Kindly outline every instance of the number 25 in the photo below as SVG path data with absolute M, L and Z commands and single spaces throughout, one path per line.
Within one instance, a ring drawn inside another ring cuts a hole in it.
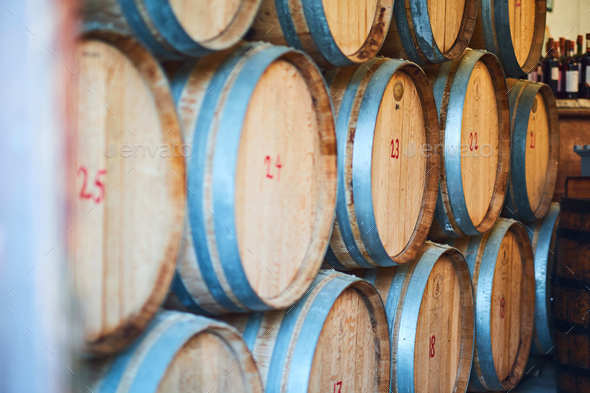
M 80 166 L 77 173 L 83 175 L 83 183 L 79 195 L 80 199 L 89 199 L 93 200 L 97 204 L 101 202 L 104 198 L 105 189 L 104 184 L 101 180 L 101 176 L 106 175 L 106 169 L 99 170 L 95 176 L 94 184 L 98 190 L 98 195 L 94 196 L 92 193 L 87 190 L 88 182 L 88 171 L 86 167 Z

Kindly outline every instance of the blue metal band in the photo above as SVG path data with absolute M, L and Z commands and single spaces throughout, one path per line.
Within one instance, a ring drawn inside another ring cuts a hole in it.
M 432 63 L 441 63 L 448 60 L 440 51 L 434 38 L 431 26 L 427 0 L 421 0 L 419 1 L 411 1 L 410 4 L 416 42 L 417 42 L 423 55 Z M 409 40 L 408 44 L 412 42 Z
M 438 114 L 439 121 L 441 121 L 440 117 L 442 108 L 444 103 L 445 91 L 447 89 L 454 63 L 452 62 L 445 62 L 440 67 L 436 78 L 433 84 L 433 93 Z M 440 228 L 446 236 L 455 236 L 455 229 L 451 221 L 442 197 L 442 190 L 440 182 L 437 194 L 437 199 L 434 216 Z M 445 178 L 449 176 L 446 166 L 443 164 L 442 171 Z M 442 124 L 442 131 L 446 136 L 446 124 Z
M 387 319 L 389 327 L 390 349 L 391 356 L 393 356 L 394 348 L 397 348 L 398 343 L 393 341 L 396 315 L 401 301 L 403 300 L 401 295 L 405 280 L 412 271 L 411 267 L 412 263 L 400 265 L 392 280 L 384 305 L 386 312 Z M 390 368 L 390 387 L 389 392 L 394 393 L 395 380 L 397 373 L 393 372 L 397 370 L 394 363 L 392 360 Z
M 446 250 L 438 247 L 428 249 L 416 264 L 412 273 L 405 296 L 403 300 L 403 311 L 399 325 L 398 338 L 398 353 L 404 353 L 397 360 L 397 382 L 398 390 L 413 393 L 415 392 L 414 379 L 415 373 L 414 366 L 417 324 L 420 314 L 421 301 L 416 301 L 423 298 L 428 279 L 434 265 L 438 259 Z
M 289 372 L 286 382 L 286 387 L 285 391 L 292 393 L 307 393 L 315 350 L 310 352 L 310 347 L 315 348 L 319 339 L 321 331 L 332 307 L 336 300 L 345 289 L 354 283 L 362 280 L 352 276 L 337 275 L 330 279 L 330 282 L 325 285 L 314 299 L 311 308 L 314 311 L 307 313 L 298 337 L 292 350 Z M 285 325 L 294 325 L 297 321 L 296 316 L 287 315 L 282 323 Z M 275 381 L 280 381 L 281 377 L 284 372 L 283 368 L 274 367 L 272 370 L 275 376 Z M 277 352 L 275 349 L 271 363 L 272 364 L 278 354 L 281 358 L 286 358 L 286 351 Z M 266 386 L 267 391 L 279 391 L 280 385 L 272 384 Z M 269 368 L 269 376 L 271 371 Z
M 192 312 L 203 315 L 212 315 L 204 309 L 200 307 L 194 298 L 190 293 L 184 284 L 181 276 L 178 271 L 176 271 L 173 278 L 170 289 L 177 298 L 180 303 Z
M 172 8 L 169 0 L 165 1 L 159 0 L 142 0 L 151 19 L 155 27 L 169 45 L 182 54 L 195 57 L 199 57 L 212 52 L 212 51 L 200 45 L 189 36 L 181 25 L 177 18 L 175 13 Z
M 530 114 L 541 85 L 531 84 L 526 84 L 519 82 L 521 89 L 513 89 L 510 94 L 510 116 L 513 121 L 511 130 L 512 132 L 512 145 L 510 183 L 507 205 L 512 216 L 529 223 L 535 222 L 537 218 L 530 204 L 530 200 L 527 189 L 526 163 L 527 141 L 528 129 Z
M 340 262 L 334 253 L 330 244 L 327 249 L 325 257 L 325 261 L 334 268 L 340 270 L 348 270 L 348 268 L 344 265 L 340 263 Z
M 196 334 L 203 326 L 193 319 L 177 323 L 172 326 L 162 334 L 150 349 L 142 361 L 138 369 L 133 382 L 129 389 L 128 393 L 156 393 L 160 382 L 164 376 L 167 369 L 176 354 L 190 338 Z
M 218 250 L 223 269 L 227 277 L 231 277 L 233 293 L 243 304 L 247 304 L 249 309 L 257 311 L 267 310 L 268 306 L 255 292 L 251 286 L 244 270 L 239 251 L 235 222 L 235 182 L 237 166 L 238 152 L 241 136 L 242 128 L 235 126 L 243 124 L 252 95 L 260 78 L 271 63 L 293 49 L 279 46 L 271 46 L 254 54 L 244 63 L 225 101 L 220 118 L 215 143 L 213 161 L 212 185 L 215 235 L 219 245 Z
M 254 313 L 249 316 L 244 330 L 242 334 L 243 339 L 250 351 L 254 351 L 257 336 L 263 321 L 264 315 L 263 313 Z
M 185 87 L 188 82 L 193 71 L 199 60 L 192 60 L 186 62 L 175 74 L 173 79 L 170 82 L 171 93 L 176 107 L 178 107 L 181 97 Z
M 300 0 L 302 5 L 305 17 L 310 33 L 315 44 L 318 48 L 325 59 L 332 64 L 336 66 L 346 66 L 354 64 L 342 52 L 337 45 L 331 32 L 327 21 L 322 1 L 312 0 Z
M 536 285 L 535 308 L 535 331 L 533 353 L 540 355 L 547 355 L 554 348 L 553 339 L 553 331 L 551 321 L 550 284 L 555 258 L 553 254 L 552 243 L 559 219 L 560 207 L 558 203 L 553 203 L 549 212 L 538 228 L 538 237 L 534 253 L 535 277 Z M 534 231 L 534 227 L 527 228 Z
M 499 51 L 498 46 L 499 48 L 498 42 L 496 38 L 494 20 L 495 16 L 494 12 L 495 4 L 494 5 L 495 0 L 481 1 L 481 18 L 478 18 L 478 21 L 482 26 L 485 45 L 487 50 L 494 53 L 498 53 Z M 499 4 L 500 8 L 501 6 L 502 0 Z
M 406 8 L 406 4 L 408 0 L 396 0 L 394 3 L 394 14 L 397 24 L 399 34 L 405 51 L 409 59 L 421 65 L 425 64 L 424 59 L 419 54 L 417 50 L 414 46 L 412 34 L 410 30 Z
M 289 7 L 289 0 L 275 0 L 275 5 L 278 17 L 279 23 L 285 39 L 288 45 L 295 48 L 300 50 L 304 50 L 303 46 L 298 36 Z
M 493 359 L 491 329 L 490 323 L 491 319 L 492 298 L 493 290 L 493 280 L 501 244 L 507 233 L 514 221 L 508 220 L 501 221 L 495 226 L 487 240 L 481 259 L 481 263 L 479 267 L 479 275 L 476 293 L 476 326 L 477 336 L 476 345 L 481 373 L 479 381 L 486 390 L 503 390 L 502 382 L 498 379 Z
M 191 226 L 192 238 L 200 269 L 204 280 L 213 298 L 225 308 L 231 311 L 244 311 L 230 300 L 222 287 L 216 274 L 210 256 L 207 231 L 205 227 L 204 182 L 208 140 L 211 132 L 211 126 L 218 104 L 222 90 L 235 66 L 246 52 L 251 49 L 251 46 L 245 46 L 238 49 L 220 68 L 212 78 L 208 86 L 196 124 L 194 134 L 191 155 L 187 159 L 187 190 L 188 212 L 189 221 Z M 180 84 L 183 80 L 182 76 L 177 80 L 173 80 L 173 85 Z
M 494 5 L 494 16 L 495 32 L 497 36 L 498 44 L 498 51 L 496 52 L 502 61 L 502 63 L 505 73 L 514 77 L 523 77 L 525 74 L 519 64 L 515 54 L 514 44 L 512 40 L 509 13 L 509 3 L 504 1 Z
M 170 363 L 176 354 L 189 339 L 203 329 L 206 325 L 205 320 L 199 317 L 193 316 L 192 317 L 181 320 L 172 325 L 158 337 L 140 362 L 129 389 L 128 393 L 156 393 L 160 382 L 164 375 Z M 171 312 L 163 312 L 155 317 L 141 337 L 130 347 L 115 359 L 100 386 L 99 393 L 112 393 L 116 392 L 127 368 L 136 353 L 135 352 L 145 339 L 149 338 L 150 333 L 168 318 L 179 313 Z
M 385 91 L 394 73 L 402 66 L 409 63 L 399 60 L 389 60 L 381 64 L 371 77 L 364 94 L 359 111 L 353 145 L 352 182 L 357 223 L 359 227 L 362 240 L 371 258 L 380 266 L 386 267 L 398 265 L 390 257 L 385 249 L 378 232 L 374 211 L 372 189 L 372 158 L 374 137 L 378 114 Z
M 144 20 L 136 4 L 136 0 L 118 0 L 123 14 L 125 17 L 128 24 L 135 34 L 135 35 L 156 57 L 163 58 L 178 58 L 177 54 L 170 51 L 158 41 L 152 34 L 148 26 Z
M 337 116 L 335 125 L 337 142 L 337 150 L 339 153 L 337 156 L 338 178 L 336 210 L 336 217 L 342 238 L 351 257 L 358 263 L 360 267 L 372 268 L 375 266 L 364 258 L 357 245 L 350 224 L 351 218 L 348 214 L 348 209 L 346 199 L 346 188 L 347 186 L 345 177 L 347 161 L 347 145 L 349 137 L 349 124 L 351 120 L 352 111 L 358 90 L 370 66 L 375 61 L 371 61 L 360 66 L 355 72 L 349 83 L 341 101 Z
M 465 235 L 474 236 L 479 234 L 469 215 L 466 204 L 463 186 L 461 160 L 461 144 L 463 109 L 464 105 L 465 95 L 472 72 L 475 65 L 485 54 L 485 52 L 471 50 L 467 52 L 463 57 L 456 72 L 450 88 L 444 137 L 444 168 L 447 175 L 446 179 L 449 196 L 449 200 L 456 224 Z

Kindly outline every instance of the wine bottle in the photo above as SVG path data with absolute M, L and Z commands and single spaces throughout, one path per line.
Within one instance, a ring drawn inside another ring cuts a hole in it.
M 567 45 L 565 37 L 560 37 L 559 40 L 559 82 L 558 93 L 557 98 L 565 98 L 565 68 L 567 60 Z
M 583 57 L 581 63 L 582 61 L 582 74 L 581 78 L 583 83 L 582 84 L 582 89 L 580 92 L 580 96 L 586 98 L 590 98 L 590 33 L 586 33 L 586 53 Z
M 574 54 L 574 41 L 568 41 L 567 46 L 568 51 L 566 58 L 566 62 L 564 66 L 565 76 L 565 93 L 564 98 L 569 99 L 577 99 L 579 90 L 579 67 L 578 62 Z
M 584 54 L 583 51 L 583 38 L 582 34 L 577 36 L 576 45 L 576 56 L 575 54 L 576 61 L 578 65 L 578 70 L 579 84 L 578 95 L 580 98 L 580 95 L 583 89 L 583 84 L 584 82 L 582 78 L 582 59 Z

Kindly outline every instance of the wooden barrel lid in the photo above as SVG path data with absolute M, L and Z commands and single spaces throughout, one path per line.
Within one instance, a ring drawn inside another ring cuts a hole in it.
M 370 61 L 359 67 L 342 68 L 328 74 L 336 115 L 338 148 L 342 153 L 339 157 L 339 176 L 342 186 L 338 192 L 337 217 L 327 261 L 340 269 L 376 266 L 386 267 L 413 260 L 422 247 L 432 223 L 437 194 L 440 169 L 440 153 L 433 149 L 440 144 L 436 107 L 431 86 L 423 70 L 415 64 L 407 61 L 383 58 Z
M 467 387 L 473 354 L 474 322 L 474 304 L 470 277 L 468 268 L 464 258 L 456 249 L 427 242 L 422 253 L 416 261 L 399 267 L 376 269 L 365 273 L 365 278 L 376 286 L 383 299 L 388 317 L 392 344 L 392 358 L 396 359 L 392 372 L 392 385 L 395 391 L 414 391 L 418 393 L 428 393 L 434 391 L 445 393 L 464 391 Z
M 427 393 L 439 390 L 441 392 L 455 392 L 457 372 L 462 354 L 461 345 L 463 344 L 461 326 L 467 322 L 462 318 L 461 287 L 452 259 L 444 254 L 435 264 L 429 276 L 421 303 L 417 327 L 414 357 L 415 367 L 414 381 L 416 393 Z
M 196 42 L 211 49 L 224 49 L 236 43 L 248 29 L 256 14 L 261 0 L 225 0 L 212 2 L 205 0 L 168 0 L 172 11 L 185 32 Z
M 531 224 L 545 217 L 549 209 L 555 188 L 558 166 L 559 144 L 559 127 L 554 97 L 549 87 L 544 84 L 509 78 L 506 83 L 509 88 L 509 98 L 511 117 L 511 126 L 512 136 L 510 186 L 503 214 Z
M 169 0 L 172 9 L 177 19 L 189 36 L 199 42 L 206 41 L 215 37 L 222 33 L 228 26 L 236 16 L 242 6 L 243 0 L 225 0 L 213 2 L 205 0 Z
M 319 270 L 332 229 L 337 186 L 335 132 L 330 98 L 321 74 L 309 57 L 294 49 L 261 43 L 248 43 L 229 51 L 206 57 L 179 72 L 172 83 L 179 93 L 178 104 L 186 144 L 191 147 L 192 154 L 188 158 L 188 214 L 178 266 L 178 275 L 173 289 L 181 303 L 195 312 L 217 315 L 234 312 L 258 311 L 288 307 L 304 294 Z
M 461 28 L 464 22 L 464 18 L 465 2 L 471 0 L 428 0 L 428 13 L 430 20 L 430 24 L 434 39 L 440 51 L 445 53 L 451 49 L 456 43 Z
M 216 393 L 235 391 L 242 393 L 263 393 L 263 387 L 254 359 L 239 333 L 227 324 L 200 316 L 172 311 L 160 311 L 143 333 L 131 346 L 117 356 L 100 359 L 90 359 L 83 362 L 80 376 L 76 381 L 82 389 L 99 393 L 142 393 L 146 392 L 169 393 L 191 393 L 195 392 Z
M 454 244 L 464 252 L 472 275 L 476 305 L 476 339 L 475 358 L 469 387 L 469 391 L 486 391 L 509 390 L 515 387 L 523 376 L 531 348 L 533 333 L 535 297 L 535 279 L 533 254 L 529 238 L 525 227 L 517 221 L 501 218 L 491 231 L 482 236 L 459 240 Z
M 508 5 L 510 29 L 510 33 L 515 55 L 519 65 L 523 66 L 527 60 L 531 52 L 535 30 L 536 8 L 536 4 L 537 0 L 509 0 Z
M 473 223 L 477 228 L 487 215 L 494 194 L 498 167 L 499 151 L 498 147 L 499 139 L 499 123 L 496 93 L 492 77 L 486 65 L 480 60 L 475 64 L 469 80 L 464 102 L 461 138 L 461 173 L 466 204 L 468 213 Z
M 308 81 L 293 64 L 283 60 L 278 60 L 269 66 L 255 88 L 243 126 L 238 155 L 236 179 L 236 224 L 240 254 L 246 274 L 252 286 L 262 298 L 271 299 L 281 294 L 290 284 L 303 263 L 314 235 L 320 202 L 319 194 L 323 185 L 317 158 L 321 155 L 320 124 L 317 119 L 314 96 L 308 87 Z
M 246 316 L 232 315 L 224 318 L 242 332 L 245 341 L 255 357 L 266 391 L 298 393 L 327 391 L 334 392 L 358 392 L 367 393 L 388 391 L 390 376 L 390 350 L 387 320 L 381 299 L 374 286 L 360 278 L 340 273 L 333 270 L 324 270 L 319 273 L 306 295 L 297 303 L 286 310 L 252 314 Z
M 375 353 L 375 343 L 376 337 L 373 327 L 373 313 L 367 306 L 366 298 L 354 288 L 347 288 L 339 296 L 332 306 L 324 324 L 314 353 L 308 391 L 315 392 L 330 390 L 337 392 L 346 391 L 368 393 L 379 391 L 383 386 L 383 375 L 379 376 L 381 367 L 379 359 Z
M 542 93 L 538 92 L 535 97 L 535 101 L 532 107 L 529 118 L 526 142 L 525 164 L 526 168 L 526 187 L 531 207 L 534 209 L 540 204 L 545 192 L 545 187 L 550 155 L 550 136 L 548 115 L 544 97 Z
M 492 0 L 482 0 L 475 30 L 470 44 L 472 48 L 486 49 L 499 57 L 504 69 L 504 73 L 508 76 L 516 78 L 521 78 L 535 68 L 541 55 L 545 32 L 546 12 L 546 0 L 508 0 L 500 3 Z
M 441 124 L 441 130 L 443 166 L 441 174 L 439 199 L 436 208 L 436 222 L 431 231 L 431 237 L 438 240 L 480 235 L 492 228 L 501 212 L 504 203 L 510 169 L 510 119 L 505 79 L 498 58 L 489 52 L 467 49 L 461 58 L 454 61 L 429 67 L 429 73 L 434 80 L 433 87 Z
M 185 202 L 184 166 L 179 125 L 164 73 L 147 51 L 130 39 L 121 39 L 109 43 L 95 39 L 84 39 L 78 44 L 77 53 L 79 64 L 77 113 L 78 129 L 74 178 L 77 189 L 74 205 L 74 252 L 73 275 L 85 319 L 87 343 L 91 352 L 108 353 L 116 351 L 139 334 L 163 300 L 172 277 L 181 233 Z
M 358 52 L 363 46 L 369 37 L 377 14 L 380 10 L 381 0 L 322 0 L 322 2 L 328 26 L 336 44 L 346 56 L 351 56 Z
M 506 379 L 510 374 L 518 354 L 521 337 L 520 317 L 521 313 L 521 285 L 523 273 L 522 258 L 518 240 L 512 232 L 507 232 L 501 244 L 497 263 L 494 275 L 492 291 L 491 320 L 492 353 L 497 374 L 500 380 Z
M 404 71 L 395 73 L 387 86 L 382 99 L 376 123 L 371 164 L 371 181 L 374 213 L 379 236 L 388 255 L 396 256 L 404 251 L 414 233 L 419 218 L 423 210 L 423 200 L 425 191 L 427 157 L 422 150 L 427 142 L 423 107 L 421 98 L 414 79 Z
M 236 356 L 236 349 L 231 347 L 228 342 L 214 331 L 204 331 L 191 338 L 177 353 L 165 373 L 157 389 L 157 393 L 186 393 L 203 392 L 210 393 L 241 392 L 248 393 L 253 392 L 252 386 L 244 381 L 244 375 L 239 371 L 248 365 L 240 363 L 240 358 Z M 249 364 L 250 372 L 257 373 L 254 364 Z

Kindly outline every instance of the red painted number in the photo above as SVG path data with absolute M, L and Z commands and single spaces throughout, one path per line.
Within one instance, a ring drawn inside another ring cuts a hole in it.
M 503 296 L 500 300 L 500 316 L 503 320 L 505 317 L 505 299 Z
M 476 132 L 470 132 L 469 137 L 469 147 L 470 151 L 478 150 L 479 146 L 478 141 L 478 133 Z
M 515 2 L 515 6 L 518 7 L 522 6 L 521 5 L 521 1 L 519 0 L 518 0 Z
M 270 179 L 274 179 L 275 177 L 272 173 L 272 157 L 267 155 L 264 160 L 264 162 L 266 169 L 266 178 Z M 276 177 L 277 181 L 280 181 L 280 172 L 283 165 L 281 164 L 280 157 L 281 156 L 277 155 L 274 166 L 276 169 Z
M 530 134 L 530 148 L 533 149 L 535 148 L 535 136 L 533 131 L 531 131 Z
M 435 347 L 436 339 L 435 335 L 432 335 L 430 338 L 429 356 L 430 358 L 434 358 L 435 356 Z
M 83 182 L 82 187 L 79 194 L 80 199 L 93 200 L 96 204 L 100 203 L 104 199 L 105 189 L 104 184 L 101 180 L 101 177 L 106 174 L 106 170 L 99 170 L 96 174 L 94 178 L 94 185 L 97 190 L 95 194 L 88 191 L 88 171 L 86 167 L 82 166 L 78 169 L 78 175 L 83 174 Z
M 333 393 L 342 393 L 342 381 L 339 381 L 335 383 L 334 382 Z
M 391 158 L 398 159 L 399 159 L 400 155 L 399 143 L 399 139 L 397 138 L 394 140 L 393 138 L 390 143 L 391 147 Z

